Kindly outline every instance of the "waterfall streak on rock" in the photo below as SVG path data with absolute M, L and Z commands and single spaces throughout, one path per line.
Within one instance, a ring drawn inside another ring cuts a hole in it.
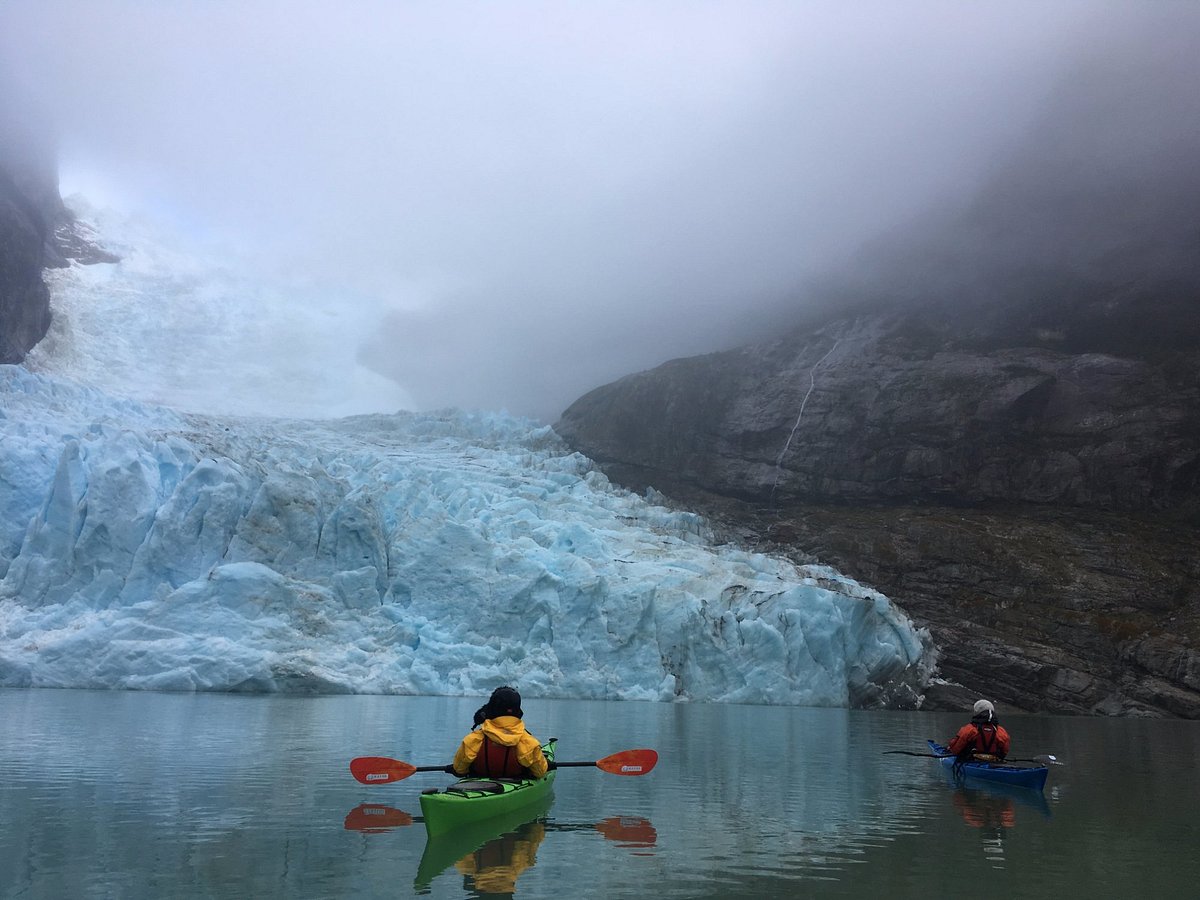
M 802 401 L 797 418 L 777 459 L 776 468 L 776 476 L 772 488 L 772 498 L 778 485 L 779 479 L 782 473 L 782 463 L 793 439 L 801 423 L 805 408 L 811 394 L 815 388 L 815 372 L 820 366 L 836 349 L 841 342 L 841 338 L 838 338 L 831 347 L 810 369 L 810 385 Z

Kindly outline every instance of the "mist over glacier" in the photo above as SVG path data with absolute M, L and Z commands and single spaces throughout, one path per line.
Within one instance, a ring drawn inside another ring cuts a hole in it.
M 355 347 L 373 333 L 376 307 L 343 288 L 322 287 L 285 269 L 262 275 L 243 249 L 190 235 L 163 219 L 96 206 L 80 195 L 66 198 L 78 228 L 121 258 L 116 264 L 76 265 L 45 272 L 54 300 L 50 331 L 25 361 L 30 370 L 72 380 L 122 396 L 192 412 L 324 418 L 413 408 L 412 398 L 400 385 L 361 364 Z
M 329 421 L 219 417 L 179 413 L 9 365 L 0 369 L 0 440 L 0 685 L 185 690 L 474 694 L 511 681 L 533 696 L 837 705 L 913 704 L 933 662 L 927 636 L 883 596 L 823 566 L 804 566 L 716 544 L 703 520 L 613 487 L 583 456 L 567 451 L 549 427 L 504 415 L 462 413 L 371 415 Z

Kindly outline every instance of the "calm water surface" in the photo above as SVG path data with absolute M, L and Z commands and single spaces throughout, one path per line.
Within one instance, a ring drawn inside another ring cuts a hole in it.
M 428 847 L 417 798 L 421 789 L 446 783 L 444 774 L 418 774 L 400 783 L 365 787 L 349 776 L 348 761 L 356 755 L 388 755 L 420 765 L 447 763 L 479 699 L 376 697 L 300 698 L 0 689 L 0 896 L 5 898 L 330 897 L 478 896 L 691 898 L 968 895 L 1019 897 L 1200 897 L 1200 723 L 1046 717 L 1010 718 L 1015 756 L 1054 752 L 1069 763 L 1053 770 L 1044 794 L 956 787 L 932 760 L 882 755 L 883 748 L 921 750 L 925 737 L 946 738 L 960 722 L 959 715 L 703 705 L 546 701 L 526 702 L 526 722 L 538 737 L 558 736 L 560 760 L 591 760 L 630 747 L 655 747 L 662 756 L 654 773 L 626 779 L 586 768 L 560 770 L 552 803 L 522 820 Z

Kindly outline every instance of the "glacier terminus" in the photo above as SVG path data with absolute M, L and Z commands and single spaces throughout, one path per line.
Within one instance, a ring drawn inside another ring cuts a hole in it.
M 567 449 L 549 426 L 499 413 L 460 412 L 372 414 L 325 420 L 201 415 L 119 396 L 54 375 L 3 365 L 0 378 L 0 686 L 323 693 L 478 694 L 500 683 L 518 683 L 528 696 L 846 706 L 915 705 L 935 663 L 929 636 L 883 595 L 824 566 L 803 566 L 718 542 L 703 518 L 613 486 L 586 458 Z

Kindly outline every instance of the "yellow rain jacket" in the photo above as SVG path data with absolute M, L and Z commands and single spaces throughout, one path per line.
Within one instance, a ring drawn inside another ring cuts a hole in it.
M 503 758 L 514 759 L 519 766 L 527 769 L 531 777 L 540 778 L 548 772 L 548 764 L 537 738 L 527 732 L 523 721 L 515 716 L 499 716 L 493 719 L 486 719 L 478 731 L 472 731 L 462 741 L 453 761 L 453 768 L 458 775 L 464 776 L 470 773 L 472 764 L 482 751 L 488 754 L 487 760 L 494 773 L 497 767 L 496 759 Z M 507 777 L 521 777 L 521 773 L 514 770 Z M 485 749 L 485 740 L 491 745 Z M 498 773 L 491 777 L 500 777 Z

